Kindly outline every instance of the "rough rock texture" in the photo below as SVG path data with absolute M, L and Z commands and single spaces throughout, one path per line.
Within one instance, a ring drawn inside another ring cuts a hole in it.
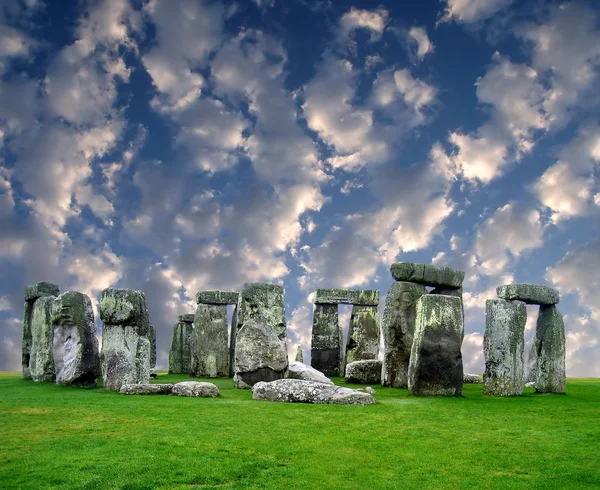
M 463 376 L 463 383 L 468 384 L 479 384 L 483 383 L 483 378 L 481 375 L 477 374 L 464 373 Z
M 29 301 L 33 302 L 41 297 L 52 296 L 57 296 L 59 293 L 59 287 L 57 284 L 45 282 L 41 282 L 36 284 L 27 286 L 24 293 L 25 301 Z
M 376 390 L 369 386 L 368 385 L 365 389 L 365 392 L 372 395 L 376 393 Z
M 386 296 L 382 325 L 384 346 L 383 363 L 381 377 L 381 385 L 405 389 L 408 385 L 408 370 L 416 320 L 416 305 L 420 297 L 427 293 L 426 286 L 402 281 L 393 283 Z
M 342 332 L 339 325 L 338 306 L 334 304 L 327 305 L 315 304 L 313 316 L 311 353 L 311 366 L 317 370 L 322 372 L 327 376 L 339 376 L 343 369 L 342 362 L 343 357 L 342 344 Z
M 53 331 L 53 354 L 56 379 L 56 383 L 70 386 L 97 387 L 97 378 L 101 375 L 100 362 L 94 317 L 91 300 L 88 296 L 76 291 L 66 291 L 51 302 L 51 320 Z
M 242 325 L 241 323 L 238 323 L 238 311 L 241 306 L 242 301 L 241 294 L 238 298 L 238 302 L 235 306 L 232 317 L 230 332 L 229 349 L 229 376 L 232 377 L 235 375 L 235 350 L 237 334 Z
M 150 377 L 151 347 L 147 337 L 150 325 L 144 292 L 125 289 L 107 288 L 102 293 L 100 304 L 100 315 L 104 324 L 101 357 L 101 363 L 104 388 L 110 390 L 119 390 L 122 384 L 134 384 L 147 383 Z
M 197 307 L 195 316 L 193 332 L 191 338 L 191 367 L 190 376 L 195 377 L 229 377 L 229 355 L 227 318 L 226 305 L 209 305 L 200 303 Z
M 51 324 L 51 306 L 55 297 L 47 296 L 38 298 L 34 303 L 31 318 L 31 346 L 29 368 L 31 378 L 37 382 L 55 382 L 55 371 L 53 349 L 53 327 Z
M 153 325 L 150 324 L 149 327 L 147 337 L 150 344 L 151 351 L 150 364 L 151 368 L 154 368 L 156 365 L 156 330 Z
M 211 290 L 207 291 L 201 291 L 196 294 L 196 302 L 199 304 L 220 305 L 237 304 L 239 295 L 238 292 Z
M 379 315 L 377 307 L 371 306 L 353 306 L 351 316 L 346 345 L 345 366 L 352 362 L 359 360 L 363 360 L 376 359 L 378 354 L 380 336 Z
M 242 301 L 238 303 L 239 308 L 237 318 L 237 322 L 240 328 L 248 320 L 252 319 L 263 323 L 271 328 L 282 342 L 286 342 L 287 329 L 284 306 L 284 291 L 282 286 L 276 284 L 262 283 L 245 283 L 241 292 Z
M 417 311 L 416 326 L 409 365 L 408 382 L 409 393 L 416 395 L 461 395 L 463 383 L 463 369 L 461 349 L 463 337 L 463 314 L 460 298 L 448 296 L 427 294 L 422 296 L 417 302 Z
M 178 317 L 178 323 L 174 325 L 172 341 L 169 351 L 169 368 L 168 370 L 170 374 L 190 373 L 192 369 L 191 356 L 191 340 L 194 327 L 193 328 L 194 315 L 190 314 L 185 314 Z
M 158 377 L 157 370 L 155 368 L 151 368 L 150 371 L 150 378 L 152 379 L 156 379 Z
M 524 371 L 524 331 L 527 318 L 526 306 L 524 302 L 499 299 L 486 300 L 486 327 L 484 337 L 484 349 L 485 365 L 483 394 L 494 396 L 506 396 L 522 394 L 525 382 Z
M 212 397 L 212 398 L 220 396 L 220 393 L 217 386 L 212 383 L 207 382 L 185 381 L 174 384 L 172 388 L 172 394 L 181 396 L 192 397 Z
M 296 353 L 295 360 L 297 362 L 304 363 L 303 354 L 302 346 L 300 345 L 298 345 Z
M 554 289 L 543 285 L 527 284 L 511 284 L 497 287 L 496 291 L 499 298 L 509 300 L 519 300 L 525 302 L 526 304 L 549 305 L 553 305 L 559 303 L 559 293 Z
M 556 307 L 552 305 L 549 306 L 540 306 L 539 313 L 536 325 L 536 337 L 538 342 L 537 351 L 538 361 L 537 378 L 535 382 L 536 393 L 564 393 L 566 384 L 565 349 L 565 337 L 563 317 Z
M 356 290 L 334 289 L 317 289 L 315 293 L 314 300 L 314 304 L 348 304 L 364 306 L 377 306 L 379 303 L 379 290 Z
M 526 382 L 537 382 L 538 362 L 538 343 L 536 333 L 534 329 L 534 333 L 531 341 L 526 368 Z
M 174 384 L 123 384 L 119 390 L 120 394 L 131 395 L 140 395 L 163 394 L 171 394 Z
M 372 405 L 376 403 L 375 398 L 370 394 L 346 388 L 328 384 L 310 381 L 291 379 L 283 379 L 270 382 L 262 382 L 256 383 L 252 389 L 254 400 L 264 400 L 278 402 L 329 404 Z
M 286 377 L 293 379 L 298 379 L 302 380 L 319 382 L 329 384 L 335 384 L 321 372 L 315 369 L 300 362 L 291 362 L 288 367 L 288 369 Z
M 437 287 L 441 287 L 455 289 L 461 288 L 464 278 L 465 272 L 447 267 L 441 267 L 425 264 L 406 262 L 398 262 L 391 265 L 391 273 L 395 280 L 400 281 L 405 281 Z
M 355 361 L 346 365 L 345 381 L 351 383 L 374 384 L 381 384 L 382 361 L 378 360 L 363 360 L 361 361 Z

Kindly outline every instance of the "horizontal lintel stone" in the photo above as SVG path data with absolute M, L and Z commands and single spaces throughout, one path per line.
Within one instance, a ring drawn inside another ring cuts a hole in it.
M 193 314 L 182 314 L 178 316 L 178 321 L 180 322 L 189 323 L 193 323 L 194 321 L 195 315 Z
M 557 290 L 544 285 L 528 284 L 511 284 L 497 287 L 496 291 L 499 298 L 507 300 L 517 300 L 525 302 L 526 304 L 547 305 L 553 305 L 559 303 L 559 294 Z
M 393 278 L 397 281 L 406 281 L 435 287 L 442 286 L 453 289 L 461 288 L 464 278 L 465 272 L 460 270 L 449 268 L 451 267 L 440 267 L 428 264 L 405 262 L 397 262 L 391 265 L 391 271 Z
M 377 306 L 379 302 L 379 290 L 356 290 L 334 289 L 317 289 L 315 293 L 314 300 L 314 304 L 350 304 L 360 306 Z
M 27 286 L 24 293 L 25 301 L 34 301 L 40 297 L 49 296 L 59 296 L 59 287 L 57 284 L 46 282 L 41 282 L 36 284 Z
M 237 304 L 239 296 L 239 292 L 212 290 L 207 291 L 201 291 L 196 294 L 196 298 L 197 304 L 222 305 Z

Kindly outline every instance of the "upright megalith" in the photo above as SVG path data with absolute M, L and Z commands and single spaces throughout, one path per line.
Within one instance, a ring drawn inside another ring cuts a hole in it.
M 339 376 L 343 370 L 342 361 L 343 357 L 342 344 L 342 332 L 339 323 L 338 308 L 337 304 L 315 304 L 313 315 L 311 354 L 311 366 L 327 376 Z
M 565 343 L 564 322 L 562 316 L 555 305 L 541 305 L 536 325 L 537 357 L 537 375 L 535 383 L 536 392 L 541 393 L 564 393 L 566 384 L 565 351 Z
M 101 364 L 104 388 L 110 390 L 119 390 L 122 384 L 131 384 L 148 383 L 150 376 L 151 348 L 148 336 L 150 325 L 144 292 L 126 289 L 108 288 L 102 291 L 100 306 L 100 316 L 104 325 L 102 341 Z
M 399 388 L 408 388 L 408 372 L 410 357 L 416 322 L 416 306 L 420 297 L 428 293 L 424 285 L 403 281 L 393 283 L 387 292 L 382 325 L 384 346 L 383 363 L 381 379 L 382 385 Z
M 460 298 L 451 296 L 426 294 L 420 297 L 417 303 L 416 325 L 410 360 L 408 375 L 408 385 L 409 393 L 416 395 L 461 395 L 463 383 L 463 367 L 461 349 L 463 337 L 463 314 Z
M 88 296 L 76 291 L 66 291 L 53 300 L 50 307 L 53 332 L 53 360 L 57 384 L 82 387 L 96 387 L 98 378 L 101 374 L 96 328 L 91 300 Z
M 29 365 L 30 376 L 33 381 L 40 382 L 55 382 L 55 370 L 53 348 L 53 327 L 51 323 L 51 307 L 54 300 L 54 296 L 45 296 L 37 299 L 34 304 L 31 316 L 31 345 Z
M 380 330 L 378 310 L 376 306 L 362 306 L 354 305 L 352 309 L 351 316 L 346 345 L 345 366 L 355 361 L 376 359 L 379 351 Z
M 531 340 L 526 367 L 526 383 L 534 383 L 534 385 L 537 380 L 538 364 L 538 343 L 536 334 L 535 329 L 533 336 Z
M 157 357 L 156 342 L 156 329 L 151 323 L 149 326 L 148 333 L 147 337 L 150 344 L 150 367 L 155 369 Z
M 178 322 L 174 325 L 173 334 L 171 345 L 169 351 L 169 374 L 191 373 L 192 364 L 191 361 L 191 341 L 193 330 L 194 314 L 184 314 L 178 316 Z
M 190 376 L 195 377 L 227 377 L 229 373 L 229 357 L 228 334 L 226 305 L 216 305 L 198 304 L 195 315 L 193 332 L 191 339 L 191 367 Z
M 525 382 L 524 369 L 524 331 L 527 319 L 527 312 L 525 303 L 520 301 L 512 301 L 501 299 L 486 300 L 486 327 L 484 337 L 484 348 L 485 366 L 483 390 L 484 395 L 502 396 L 518 395 L 522 394 Z
M 303 355 L 302 346 L 300 345 L 298 345 L 295 358 L 295 362 L 299 362 L 302 363 L 304 362 Z

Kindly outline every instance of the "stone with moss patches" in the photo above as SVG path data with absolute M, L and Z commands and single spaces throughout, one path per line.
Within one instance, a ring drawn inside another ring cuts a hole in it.
M 252 319 L 269 326 L 282 342 L 286 342 L 287 329 L 284 306 L 284 290 L 282 286 L 276 284 L 264 283 L 245 283 L 241 292 L 242 300 L 242 304 L 238 313 L 238 323 L 241 327 L 246 320 Z
M 96 327 L 91 301 L 88 296 L 76 291 L 67 291 L 58 296 L 51 304 L 51 321 L 53 328 L 53 354 L 57 384 L 90 388 L 97 386 L 97 379 L 101 374 Z
M 373 359 L 375 360 L 367 360 L 355 361 L 346 365 L 345 381 L 349 383 L 376 384 L 381 384 L 382 361 Z
M 181 322 L 192 324 L 193 324 L 195 316 L 195 314 L 193 313 L 191 314 L 186 314 L 178 315 L 178 321 Z
M 193 332 L 193 325 L 194 315 L 187 314 L 178 316 L 179 321 L 174 327 L 172 340 L 169 351 L 169 374 L 189 374 L 192 368 L 191 357 L 191 340 Z
M 36 284 L 27 286 L 24 293 L 25 301 L 33 302 L 41 297 L 52 296 L 57 296 L 59 293 L 59 287 L 57 284 L 46 282 L 41 282 Z
M 457 289 L 461 287 L 464 279 L 465 272 L 447 267 L 440 267 L 427 264 L 404 262 L 398 262 L 391 265 L 391 273 L 395 280 L 411 282 L 436 287 L 443 287 L 453 289 Z
M 316 289 L 314 297 L 314 304 L 348 304 L 366 306 L 377 306 L 379 303 L 379 290 L 357 290 L 335 289 Z
M 151 323 L 149 326 L 147 337 L 150 344 L 151 354 L 150 361 L 150 365 L 153 369 L 156 365 L 156 330 Z
M 222 305 L 237 304 L 238 300 L 239 293 L 231 291 L 209 290 L 205 291 L 201 291 L 196 294 L 196 300 L 197 304 Z
M 185 381 L 174 384 L 172 390 L 172 394 L 187 397 L 191 397 L 214 398 L 220 396 L 220 392 L 217 386 L 209 382 Z
M 53 327 L 51 323 L 51 307 L 55 297 L 49 296 L 43 296 L 34 301 L 31 319 L 31 342 L 30 361 L 29 366 L 31 378 L 37 382 L 55 382 L 55 370 L 53 350 Z
M 344 372 L 349 363 L 360 360 L 369 360 L 376 359 L 378 354 L 379 348 L 380 330 L 378 309 L 374 306 L 358 306 L 354 305 L 352 309 L 350 323 L 346 345 L 345 366 Z
M 339 376 L 343 368 L 342 363 L 343 357 L 342 332 L 339 325 L 338 308 L 337 304 L 315 304 L 313 315 L 312 337 L 311 348 L 311 366 L 327 376 Z
M 259 382 L 254 385 L 252 389 L 252 396 L 253 400 L 260 400 L 276 402 L 326 404 L 363 405 L 374 405 L 376 402 L 374 397 L 370 394 L 359 391 L 324 383 L 295 379 L 281 379 L 270 382 Z
M 527 363 L 526 368 L 526 383 L 536 382 L 537 378 L 538 362 L 538 343 L 535 329 L 531 340 L 531 344 L 529 350 Z
M 484 337 L 484 349 L 485 365 L 483 393 L 490 396 L 502 396 L 521 395 L 525 384 L 524 367 L 524 333 L 527 317 L 526 304 L 520 301 L 509 301 L 501 299 L 486 300 L 486 327 Z
M 540 306 L 536 327 L 538 365 L 537 370 L 537 378 L 535 382 L 536 393 L 564 393 L 566 385 L 565 348 L 565 331 L 563 318 L 556 306 L 552 305 Z
M 229 360 L 228 331 L 226 305 L 209 305 L 201 303 L 197 306 L 191 340 L 191 361 L 192 365 L 190 373 L 191 377 L 229 377 Z
M 135 327 L 140 335 L 147 336 L 150 325 L 145 295 L 142 291 L 131 290 L 129 289 L 107 288 L 102 291 L 100 303 L 100 316 L 103 323 L 110 325 L 125 325 Z
M 408 282 L 401 281 L 393 283 L 387 292 L 382 324 L 384 347 L 381 381 L 382 385 L 398 388 L 408 388 L 408 371 L 411 351 L 416 322 L 416 306 L 420 297 L 427 293 L 426 286 Z
M 295 359 L 296 362 L 304 363 L 303 355 L 302 346 L 298 344 Z
M 517 300 L 525 302 L 526 304 L 547 305 L 553 305 L 559 303 L 559 294 L 557 290 L 544 285 L 528 284 L 511 284 L 497 287 L 496 291 L 499 298 L 509 300 Z
M 125 384 L 120 387 L 119 393 L 125 395 L 145 395 L 162 394 L 166 395 L 171 394 L 174 384 L 146 384 Z
M 32 340 L 31 326 L 31 322 L 33 311 L 33 302 L 24 301 L 24 314 L 22 334 L 22 369 L 23 379 L 28 380 L 32 379 L 30 371 L 30 364 Z
M 432 295 L 428 294 L 421 296 L 417 303 L 416 325 L 410 360 L 408 376 L 408 385 L 409 393 L 413 395 L 461 395 L 463 383 L 463 367 L 461 349 L 463 334 L 462 308 L 460 298 L 442 295 Z

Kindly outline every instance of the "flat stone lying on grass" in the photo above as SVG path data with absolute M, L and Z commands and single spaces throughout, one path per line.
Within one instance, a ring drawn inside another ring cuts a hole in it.
M 497 287 L 496 291 L 498 298 L 509 300 L 519 300 L 525 302 L 526 304 L 549 305 L 553 305 L 559 303 L 559 294 L 557 290 L 544 285 L 528 284 L 511 284 Z
M 536 392 L 541 393 L 564 393 L 566 384 L 565 349 L 565 342 L 564 323 L 562 315 L 554 305 L 548 306 L 540 306 L 539 313 L 536 325 L 536 332 L 538 360 L 537 375 L 535 383 Z
M 372 395 L 376 393 L 376 390 L 369 386 L 368 385 L 365 389 L 365 392 Z
M 483 378 L 481 375 L 477 374 L 464 373 L 463 376 L 463 383 L 468 384 L 479 384 L 483 383 Z
M 357 290 L 335 289 L 316 289 L 314 297 L 314 304 L 349 304 L 363 306 L 377 306 L 379 303 L 379 290 Z
M 238 300 L 239 294 L 238 292 L 227 291 L 213 290 L 209 290 L 205 291 L 201 291 L 196 294 L 196 300 L 197 304 L 222 305 L 237 304 Z
M 391 271 L 392 275 L 396 281 L 406 281 L 436 287 L 444 287 L 457 289 L 461 287 L 464 279 L 465 272 L 447 267 L 440 267 L 427 264 L 404 262 L 397 262 L 391 265 Z
M 345 381 L 349 383 L 376 384 L 381 384 L 382 361 L 378 360 L 362 360 L 360 361 L 355 361 L 350 363 L 346 366 Z
M 309 381 L 314 381 L 333 385 L 334 383 L 321 372 L 317 370 L 312 367 L 300 362 L 294 361 L 289 364 L 287 373 L 287 377 L 291 379 L 297 379 Z
M 174 384 L 172 388 L 172 394 L 187 397 L 214 397 L 221 396 L 218 387 L 212 383 L 207 382 L 185 381 Z
M 123 384 L 120 389 L 120 394 L 129 395 L 141 395 L 164 394 L 171 394 L 172 392 L 173 384 L 145 384 Z
M 254 400 L 263 400 L 277 402 L 328 404 L 367 405 L 372 405 L 376 403 L 375 399 L 371 394 L 329 384 L 310 381 L 291 379 L 283 379 L 270 382 L 259 382 L 254 385 L 252 389 Z

